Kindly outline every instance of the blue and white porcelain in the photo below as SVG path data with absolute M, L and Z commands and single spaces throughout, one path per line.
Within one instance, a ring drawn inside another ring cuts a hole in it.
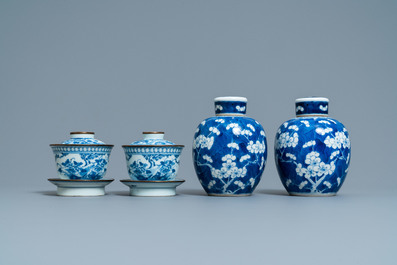
M 70 132 L 71 138 L 59 144 L 52 144 L 50 145 L 55 155 L 55 159 L 58 175 L 60 179 L 83 180 L 98 180 L 103 178 L 106 173 L 110 155 L 113 145 L 108 145 L 94 138 L 94 132 Z
M 48 179 L 51 183 L 57 186 L 57 195 L 60 196 L 84 197 L 87 196 L 101 196 L 106 194 L 105 189 L 106 186 L 111 183 L 114 179 L 87 180 L 68 179 Z
M 164 132 L 143 132 L 144 136 L 143 140 L 133 142 L 129 145 L 123 145 L 127 163 L 127 167 L 129 175 L 132 180 L 153 181 L 164 181 L 173 180 L 176 178 L 179 166 L 180 155 L 184 146 L 182 145 L 177 145 L 169 141 L 163 139 L 164 137 Z
M 200 182 L 204 189 L 209 195 L 222 196 L 238 196 L 251 195 L 258 184 L 265 167 L 267 156 L 267 146 L 265 133 L 263 128 L 256 120 L 246 117 L 246 109 L 247 99 L 243 97 L 219 97 L 215 99 L 215 110 L 216 116 L 204 120 L 198 127 L 194 135 L 193 148 L 193 160 L 195 169 Z
M 336 194 L 341 187 L 345 179 L 349 166 L 351 149 L 349 135 L 343 124 L 336 120 L 328 117 L 328 98 L 312 97 L 310 98 L 301 98 L 296 100 L 296 118 L 283 123 L 278 130 L 275 141 L 275 160 L 279 175 L 282 182 L 288 193 L 292 195 L 309 196 L 331 196 Z
M 130 195 L 133 196 L 155 197 L 164 196 L 176 196 L 176 187 L 184 183 L 186 180 L 178 180 L 156 181 L 140 181 L 128 179 L 120 180 L 122 183 L 130 188 Z

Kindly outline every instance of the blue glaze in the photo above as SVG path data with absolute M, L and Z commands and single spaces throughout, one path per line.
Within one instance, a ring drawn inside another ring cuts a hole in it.
M 312 98 L 314 99 L 307 98 L 307 100 L 303 101 L 298 101 L 295 103 L 296 109 L 296 114 L 297 116 L 304 115 L 314 115 L 312 114 L 319 115 L 328 115 L 328 100 L 325 98 Z
M 179 160 L 183 147 L 184 146 L 176 145 L 169 141 L 163 139 L 164 134 L 146 134 L 144 140 L 136 141 L 129 145 L 123 146 L 127 163 L 127 168 L 129 175 L 132 180 L 156 181 L 163 180 L 161 181 L 173 180 L 176 178 L 179 166 Z
M 350 160 L 350 144 L 349 135 L 345 127 L 337 120 L 326 117 L 303 117 L 292 119 L 282 124 L 278 130 L 275 142 L 275 159 L 277 168 L 281 181 L 288 192 L 293 195 L 321 196 L 322 195 L 334 195 L 339 190 L 343 183 L 347 174 Z
M 92 138 L 72 138 L 60 143 L 63 144 L 76 144 L 93 145 L 105 145 L 105 143 L 99 140 Z
M 242 115 L 246 114 L 246 102 L 242 101 L 215 101 L 215 112 L 217 115 L 220 114 L 238 114 Z
M 57 146 L 52 147 L 55 157 L 58 175 L 63 179 L 71 179 L 94 180 L 102 179 L 105 176 L 109 159 L 110 154 L 112 147 L 104 146 L 106 147 L 89 147 L 91 148 L 80 147 L 80 148 L 68 146 L 63 147 Z
M 163 139 L 145 139 L 143 140 L 135 141 L 130 144 L 132 145 L 175 145 L 174 143 Z
M 158 181 L 159 180 L 175 180 L 179 167 L 179 160 L 182 149 L 182 147 L 164 147 L 160 148 L 154 147 L 143 147 L 145 148 L 123 146 L 126 158 L 128 174 L 134 180 Z
M 267 155 L 267 148 L 265 132 L 260 124 L 253 119 L 242 116 L 219 116 L 206 119 L 199 125 L 194 135 L 193 148 L 193 157 L 194 165 L 197 175 L 202 186 L 209 195 L 248 195 L 253 192 L 260 180 L 262 174 L 265 167 Z
M 85 134 L 73 135 L 72 133 L 72 138 L 59 144 L 50 145 L 54 153 L 58 176 L 62 179 L 64 179 L 98 180 L 103 178 L 106 173 L 110 154 L 113 147 L 112 145 L 106 145 L 101 141 L 95 139 L 93 134 Z

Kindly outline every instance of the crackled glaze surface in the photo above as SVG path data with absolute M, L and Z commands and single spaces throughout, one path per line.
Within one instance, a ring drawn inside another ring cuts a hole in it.
M 349 168 L 350 156 L 350 142 L 349 135 L 345 127 L 337 120 L 326 117 L 299 117 L 301 118 L 292 119 L 282 124 L 278 130 L 275 142 L 275 159 L 280 178 L 284 186 L 290 194 L 295 195 L 317 196 L 326 195 L 334 195 L 340 188 L 344 181 Z
M 105 176 L 107 169 L 107 165 L 109 161 L 109 157 L 113 146 L 107 145 L 101 141 L 94 139 L 94 134 L 80 135 L 72 135 L 72 138 L 66 141 L 62 142 L 62 144 L 51 145 L 54 154 L 58 176 L 62 179 L 96 180 L 101 179 Z
M 179 159 L 183 146 L 179 146 L 169 141 L 163 139 L 164 134 L 146 134 L 144 140 L 136 141 L 127 146 L 123 146 L 127 163 L 127 168 L 130 178 L 134 180 L 147 180 L 151 181 L 160 180 L 173 180 L 176 178 L 179 167 Z
M 199 125 L 194 135 L 193 148 L 193 156 L 194 166 L 200 182 L 203 187 L 208 194 L 226 196 L 248 195 L 253 192 L 260 180 L 262 174 L 265 167 L 267 155 L 267 148 L 265 132 L 260 124 L 253 119 L 242 116 L 225 116 L 219 115 L 216 117 L 212 117 L 205 120 Z M 230 114 L 230 107 L 222 108 Z M 233 105 L 241 106 L 236 101 L 232 101 Z M 219 102 L 215 101 L 215 106 L 219 105 Z M 247 100 L 240 102 L 245 104 Z

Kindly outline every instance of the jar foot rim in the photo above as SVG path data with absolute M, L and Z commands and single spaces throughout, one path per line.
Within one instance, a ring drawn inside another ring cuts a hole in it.
M 252 194 L 253 193 L 237 194 L 230 194 L 214 193 L 206 193 L 210 196 L 223 197 L 242 197 L 251 196 Z
M 289 195 L 294 196 L 311 197 L 329 197 L 336 196 L 337 193 L 336 192 L 326 193 L 303 193 L 293 192 L 289 192 L 288 191 Z

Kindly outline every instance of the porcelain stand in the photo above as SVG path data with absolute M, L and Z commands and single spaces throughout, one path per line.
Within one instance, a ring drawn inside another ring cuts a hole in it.
M 130 188 L 130 196 L 144 196 L 148 197 L 148 196 L 152 197 L 163 196 L 176 196 L 176 187 L 182 184 L 184 180 L 161 181 L 138 181 L 127 179 L 123 180 L 120 181 Z
M 57 186 L 57 195 L 62 196 L 79 196 L 83 197 L 88 196 L 101 196 L 105 195 L 105 187 L 113 181 L 113 179 L 89 180 L 77 180 L 55 179 L 47 179 L 52 183 Z

